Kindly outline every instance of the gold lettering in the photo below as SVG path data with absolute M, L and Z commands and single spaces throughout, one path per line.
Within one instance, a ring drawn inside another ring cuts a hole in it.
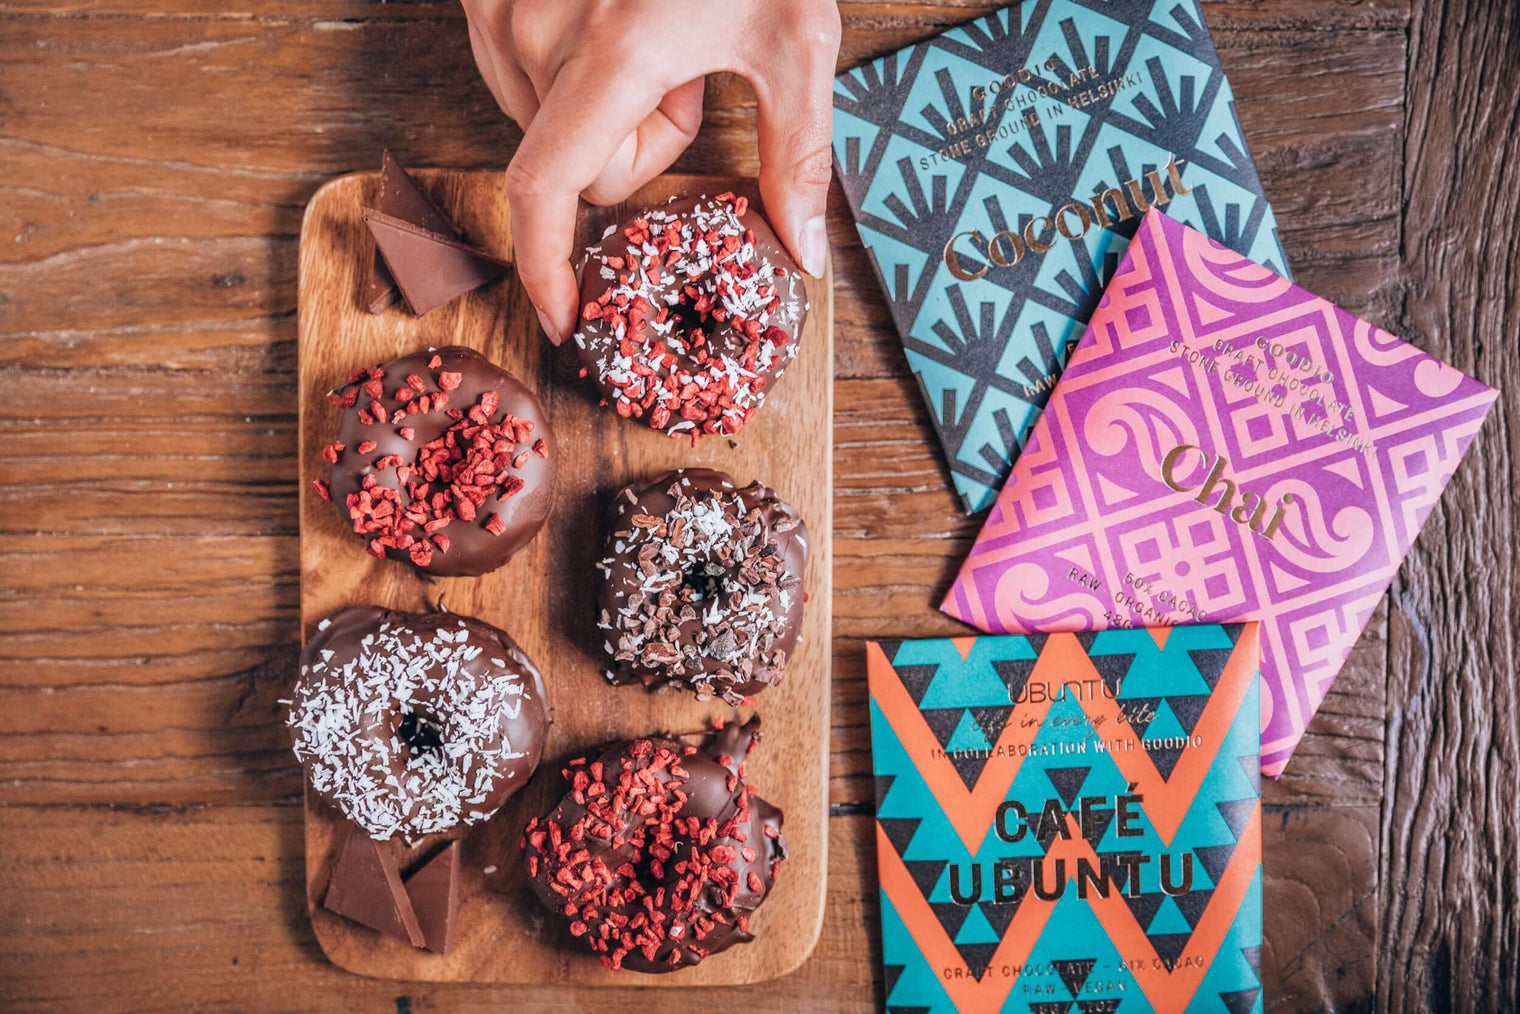
M 1230 516 L 1235 523 L 1248 526 L 1255 532 L 1261 533 L 1261 521 L 1264 514 L 1266 505 L 1265 498 L 1253 491 L 1241 491 L 1241 504 L 1233 509 Z
M 1188 450 L 1202 450 L 1193 445 L 1181 444 L 1174 448 L 1165 455 L 1162 461 L 1162 477 L 1167 486 L 1178 492 L 1190 492 L 1194 487 L 1182 484 L 1172 476 L 1177 463 Z
M 1081 238 L 1090 227 L 1092 218 L 1085 204 L 1073 203 L 1062 208 L 1055 216 L 1057 229 L 1066 239 L 1075 240 Z M 1081 224 L 1081 228 L 1074 234 L 1069 230 L 1065 216 L 1067 212 L 1075 212 Z
M 1004 230 L 994 235 L 988 247 L 988 256 L 993 263 L 1004 267 L 1017 264 L 1021 259 L 1024 253 L 1024 247 L 1019 237 L 1016 233 Z M 1001 246 L 1005 241 L 1012 250 L 1011 260 L 1001 252 Z
M 1130 202 L 1137 214 L 1142 215 L 1150 209 L 1151 205 L 1149 200 L 1145 197 L 1140 179 L 1133 179 L 1125 182 L 1124 186 L 1129 194 Z
M 985 255 L 992 264 L 1005 267 L 1019 263 L 1026 252 L 1043 253 L 1054 249 L 1054 232 L 1070 240 L 1081 239 L 1094 223 L 1105 229 L 1143 214 L 1151 208 L 1166 206 L 1173 198 L 1193 191 L 1182 182 L 1182 170 L 1188 161 L 1170 154 L 1164 169 L 1153 169 L 1138 177 L 1106 189 L 1083 202 L 1077 201 L 1062 207 L 1049 217 L 1035 217 L 1019 231 L 1008 230 L 994 234 Z M 964 265 L 955 246 L 960 240 L 970 237 L 973 251 L 981 253 L 978 244 L 984 238 L 976 230 L 955 234 L 944 246 L 943 259 L 953 276 L 962 281 L 981 279 L 991 268 L 984 264 L 975 272 Z M 946 124 L 947 128 L 967 129 L 986 120 L 985 114 L 977 113 Z M 964 142 L 940 154 L 946 159 L 970 149 L 969 145 Z M 1080 224 L 1080 230 L 1069 224 L 1068 213 L 1074 214 Z M 1146 195 L 1146 183 L 1150 186 L 1151 196 Z
M 1192 188 L 1185 187 L 1182 182 L 1180 168 L 1186 163 L 1187 159 L 1179 159 L 1174 155 L 1169 158 L 1166 168 L 1167 173 L 1172 185 L 1173 194 L 1180 196 L 1190 193 Z
M 1225 478 L 1223 474 L 1229 460 L 1222 455 L 1216 455 L 1213 465 L 1194 499 L 1200 504 L 1206 505 L 1216 489 L 1222 486 L 1224 491 L 1214 509 L 1222 515 L 1227 514 L 1237 489 L 1236 483 L 1232 480 Z
M 1155 206 L 1160 207 L 1169 203 L 1172 198 L 1171 194 L 1167 191 L 1165 183 L 1159 171 L 1153 170 L 1146 173 L 1146 180 L 1150 182 L 1155 199 Z
M 1112 199 L 1115 212 L 1118 216 L 1118 221 L 1124 221 L 1134 217 L 1122 190 L 1116 187 L 1110 188 L 1095 196 L 1092 200 L 1092 204 L 1097 216 L 1098 223 L 1101 227 L 1108 228 L 1112 226 L 1113 222 L 1109 217 L 1106 201 Z
M 1263 533 L 1264 537 L 1270 540 L 1274 537 L 1283 519 L 1286 505 L 1296 502 L 1296 497 L 1291 493 L 1285 493 L 1280 499 L 1271 521 Z
M 953 235 L 945 244 L 943 259 L 953 276 L 963 281 L 975 280 L 984 276 L 988 270 L 987 266 L 983 265 L 980 270 L 975 272 L 969 271 L 962 265 L 954 248 L 956 241 L 963 237 L 970 237 L 974 240 L 981 238 L 980 233 L 976 231 L 968 231 Z
M 1230 461 L 1223 455 L 1202 454 L 1208 470 L 1200 484 L 1191 486 L 1177 477 L 1178 464 L 1187 452 L 1196 450 L 1202 453 L 1202 448 L 1195 445 L 1181 444 L 1168 451 L 1161 461 L 1161 478 L 1170 489 L 1184 493 L 1197 492 L 1193 499 L 1200 504 L 1209 506 L 1234 523 L 1248 528 L 1254 533 L 1269 540 L 1274 538 L 1284 519 L 1286 507 L 1297 501 L 1292 493 L 1284 493 L 1277 504 L 1271 520 L 1263 530 L 1261 524 L 1266 512 L 1267 501 L 1264 495 L 1253 491 L 1240 489 L 1235 481 L 1224 476 Z M 1216 493 L 1220 495 L 1217 504 L 1208 503 Z M 1239 504 L 1231 507 L 1237 495 L 1241 498 Z
M 1047 252 L 1053 248 L 1054 243 L 1048 243 L 1036 238 L 1036 234 L 1047 232 L 1051 229 L 1051 222 L 1050 218 L 1042 216 L 1033 219 L 1024 226 L 1023 237 L 1029 250 L 1042 253 Z M 1037 224 L 1043 222 L 1044 226 L 1037 229 Z

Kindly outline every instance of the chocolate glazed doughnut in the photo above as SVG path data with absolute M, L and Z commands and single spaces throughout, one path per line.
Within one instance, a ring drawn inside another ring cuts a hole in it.
M 807 530 L 796 510 L 759 482 L 739 490 L 727 474 L 701 468 L 670 471 L 643 485 L 626 487 L 610 505 L 606 552 L 598 566 L 603 575 L 598 622 L 614 667 L 604 675 L 613 684 L 641 682 L 648 688 L 671 683 L 694 690 L 700 700 L 717 696 L 733 704 L 779 681 L 799 636 L 805 596 L 802 584 L 808 548 Z
M 300 673 L 286 717 L 296 754 L 316 795 L 334 805 L 374 839 L 387 839 L 398 833 L 410 840 L 486 819 L 526 783 L 538 764 L 551 718 L 543 680 L 536 668 L 508 634 L 479 620 L 444 613 L 411 614 L 370 607 L 350 607 L 323 621 L 301 655 Z
M 582 363 L 581 376 L 591 375 L 620 416 L 637 418 L 673 436 L 734 433 L 759 410 L 771 385 L 797 355 L 798 339 L 809 308 L 801 274 L 769 225 L 739 196 L 724 194 L 677 199 L 643 212 L 586 249 L 581 271 L 581 328 L 573 335 Z
M 382 367 L 356 371 L 332 398 L 345 409 L 337 439 L 322 452 L 332 466 L 329 482 L 316 481 L 318 493 L 336 502 L 341 516 L 364 538 L 372 555 L 408 561 L 425 573 L 440 576 L 478 576 L 500 567 L 529 542 L 543 524 L 552 507 L 557 459 L 554 437 L 538 398 L 512 375 L 470 348 L 451 347 L 408 354 Z
M 573 759 L 563 773 L 572 789 L 549 815 L 529 821 L 522 841 L 532 888 L 543 905 L 567 918 L 571 935 L 585 942 L 607 967 L 661 973 L 692 965 L 733 945 L 751 940 L 750 917 L 770 893 L 787 850 L 781 836 L 782 812 L 755 794 L 746 781 L 745 758 L 758 738 L 759 718 L 723 727 L 704 749 L 663 738 L 645 738 L 616 744 L 598 755 Z

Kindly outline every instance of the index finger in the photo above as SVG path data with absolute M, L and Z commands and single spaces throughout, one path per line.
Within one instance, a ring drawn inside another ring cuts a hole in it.
M 615 69 L 577 55 L 563 64 L 506 171 L 506 190 L 509 201 L 517 272 L 551 341 L 558 344 L 573 331 L 578 309 L 578 289 L 570 262 L 579 193 L 592 184 L 628 134 L 656 108 L 664 93 L 656 82 L 643 80 L 637 75 L 615 73 Z

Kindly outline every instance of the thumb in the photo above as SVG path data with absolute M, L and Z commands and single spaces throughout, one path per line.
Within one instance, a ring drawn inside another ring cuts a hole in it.
M 799 264 L 809 275 L 822 276 L 827 259 L 827 234 L 824 216 L 832 170 L 831 132 L 833 76 L 839 47 L 840 25 L 837 7 L 832 4 L 796 4 L 791 18 L 780 29 L 785 35 L 778 47 L 788 58 L 748 74 L 758 99 L 758 137 L 760 160 L 760 188 L 767 218 Z

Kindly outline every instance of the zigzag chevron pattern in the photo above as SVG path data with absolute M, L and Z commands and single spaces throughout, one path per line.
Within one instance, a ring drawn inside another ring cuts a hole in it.
M 1015 231 L 1073 201 L 1084 202 L 1181 159 L 1183 187 L 1166 205 L 1169 214 L 1283 274 L 1287 271 L 1272 214 L 1235 114 L 1234 100 L 1195 0 L 1028 0 L 848 72 L 836 79 L 833 148 L 839 176 L 944 446 L 955 486 L 968 514 L 990 504 L 1138 223 L 1138 214 L 1070 240 L 1057 238 L 1053 250 L 1004 266 L 986 262 L 986 276 L 969 282 L 955 278 L 943 261 L 945 242 L 957 233 Z M 1012 86 L 989 94 L 987 84 L 1013 74 Z M 946 130 L 964 118 L 975 126 Z M 936 154 L 958 144 L 948 159 Z
M 1148 214 L 941 608 L 988 633 L 1077 630 L 1164 623 L 1262 621 L 1262 770 L 1279 774 L 1496 398 L 1494 390 L 1154 210 Z
M 1015 636 L 872 643 L 868 658 L 888 1011 L 957 1012 L 1259 1012 L 1261 923 L 1258 630 L 1253 624 L 1026 637 Z M 997 829 L 1002 801 L 1017 800 L 1030 814 L 1050 814 L 1013 842 Z M 1108 896 L 1077 890 L 1079 862 L 1114 875 Z M 1015 870 L 1020 883 L 1044 887 L 999 900 L 993 887 L 996 867 Z M 1112 807 L 1127 792 L 1144 799 L 1121 829 Z M 1192 868 L 1191 883 L 1161 882 L 1162 856 L 1172 869 Z M 1082 825 L 1083 798 L 1108 802 Z M 967 886 L 979 872 L 982 891 L 970 899 Z

